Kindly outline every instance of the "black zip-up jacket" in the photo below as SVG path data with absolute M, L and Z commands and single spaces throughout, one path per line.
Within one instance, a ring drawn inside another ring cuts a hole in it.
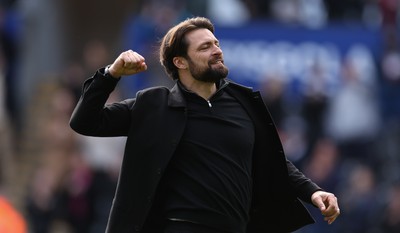
M 70 119 L 70 126 L 77 132 L 84 135 L 105 137 L 120 136 L 127 136 L 127 140 L 119 179 L 108 222 L 106 233 L 130 233 L 134 232 L 153 233 L 159 233 L 154 228 L 157 224 L 157 205 L 153 205 L 157 196 L 157 187 L 185 129 L 186 117 L 185 99 L 176 84 L 171 90 L 165 87 L 156 87 L 143 90 L 138 92 L 135 98 L 129 99 L 116 103 L 105 105 L 109 95 L 118 83 L 118 79 L 103 76 L 103 67 L 91 78 L 85 81 L 82 95 Z M 248 233 L 277 232 L 291 232 L 305 225 L 315 222 L 299 199 L 311 203 L 311 194 L 320 189 L 317 185 L 307 178 L 286 158 L 275 126 L 259 92 L 254 92 L 248 88 L 227 80 L 229 84 L 224 90 L 235 97 L 248 113 L 255 125 L 255 145 L 253 159 L 253 192 Z

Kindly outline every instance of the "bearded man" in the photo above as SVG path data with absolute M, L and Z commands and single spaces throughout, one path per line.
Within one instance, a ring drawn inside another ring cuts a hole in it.
M 207 19 L 200 16 L 186 20 L 171 28 L 164 37 L 160 46 L 160 61 L 166 72 L 176 83 L 173 88 L 155 87 L 139 91 L 135 97 L 116 103 L 105 105 L 108 97 L 122 77 L 146 71 L 145 58 L 131 50 L 121 53 L 111 65 L 99 69 L 92 78 L 85 81 L 82 96 L 71 117 L 70 124 L 75 131 L 84 135 L 105 137 L 126 136 L 127 141 L 118 184 L 107 227 L 106 233 L 239 233 L 290 232 L 314 221 L 300 201 L 308 202 L 319 208 L 328 223 L 332 223 L 340 213 L 337 200 L 334 194 L 324 191 L 304 175 L 286 158 L 275 126 L 259 92 L 227 80 L 228 72 L 218 39 L 214 36 L 214 25 Z

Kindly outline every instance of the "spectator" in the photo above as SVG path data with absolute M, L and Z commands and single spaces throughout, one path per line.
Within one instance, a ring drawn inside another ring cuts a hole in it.
M 384 233 L 396 233 L 400 232 L 400 186 L 399 184 L 395 184 L 390 188 L 387 196 L 386 207 L 383 212 L 381 226 L 381 232 Z
M 326 125 L 327 135 L 333 138 L 338 144 L 340 152 L 343 157 L 351 157 L 359 159 L 371 159 L 372 143 L 376 138 L 379 132 L 380 126 L 380 116 L 377 99 L 375 77 L 372 72 L 366 70 L 362 63 L 356 63 L 364 57 L 358 56 L 350 57 L 344 61 L 343 67 L 342 78 L 343 83 L 337 94 L 332 98 L 327 110 Z
M 343 180 L 343 183 L 338 192 L 342 200 L 343 210 L 343 218 L 338 226 L 337 232 L 346 233 L 366 233 L 375 232 L 378 221 L 376 221 L 378 216 L 380 206 L 378 200 L 379 199 L 377 189 L 376 177 L 372 169 L 367 165 L 356 162 L 356 163 L 347 163 L 347 170 L 343 173 L 344 177 L 348 177 L 348 179 Z
M 140 14 L 134 15 L 127 21 L 123 34 L 124 36 L 123 47 L 137 51 L 148 59 L 146 61 L 149 66 L 154 68 L 150 71 L 151 72 L 139 74 L 134 78 L 122 79 L 123 87 L 121 90 L 123 96 L 132 96 L 139 90 L 154 85 L 163 85 L 170 86 L 173 84 L 167 80 L 159 78 L 164 71 L 159 67 L 159 62 L 158 58 L 154 52 L 154 48 L 158 45 L 154 42 L 159 40 L 169 27 L 180 21 L 192 15 L 186 10 L 186 0 L 151 0 L 149 1 L 144 1 L 139 13 Z

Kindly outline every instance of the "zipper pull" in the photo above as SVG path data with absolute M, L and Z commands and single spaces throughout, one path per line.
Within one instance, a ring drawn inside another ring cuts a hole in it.
M 208 99 L 207 102 L 210 108 L 212 107 L 212 105 L 210 101 Z

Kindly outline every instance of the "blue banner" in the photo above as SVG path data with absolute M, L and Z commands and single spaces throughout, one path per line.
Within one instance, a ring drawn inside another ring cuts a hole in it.
M 372 74 L 376 72 L 376 62 L 382 52 L 382 35 L 380 30 L 367 28 L 361 25 L 332 25 L 318 30 L 286 26 L 262 22 L 263 23 L 253 23 L 239 27 L 216 27 L 216 36 L 220 41 L 224 54 L 225 62 L 230 70 L 230 78 L 251 86 L 256 86 L 270 77 L 279 75 L 288 82 L 307 79 L 307 74 L 316 66 L 323 70 L 328 80 L 333 85 L 338 82 L 343 62 L 350 60 L 357 63 L 361 73 Z

